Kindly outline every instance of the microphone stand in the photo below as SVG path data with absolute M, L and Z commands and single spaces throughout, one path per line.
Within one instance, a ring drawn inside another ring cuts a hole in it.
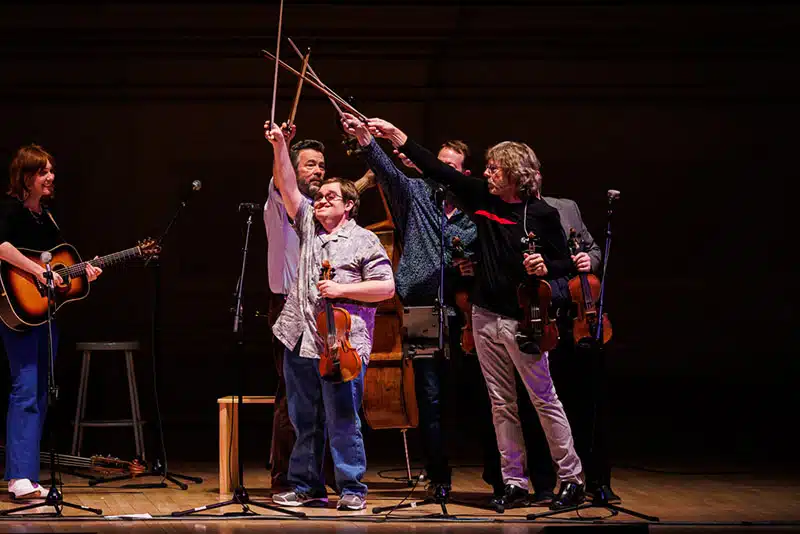
M 161 477 L 162 481 L 157 483 L 129 484 L 121 487 L 142 489 L 157 488 L 164 488 L 168 486 L 163 480 L 168 480 L 183 490 L 187 490 L 189 486 L 181 482 L 178 478 L 190 481 L 198 484 L 203 482 L 202 478 L 189 476 L 168 471 L 167 456 L 157 388 L 157 381 L 156 364 L 161 361 L 160 348 L 160 315 L 161 283 L 159 254 L 154 254 L 145 261 L 145 268 L 152 264 L 153 284 L 151 319 L 151 351 L 153 366 L 153 385 L 156 410 L 156 420 L 160 441 L 160 450 L 163 460 L 163 465 L 157 457 L 151 469 L 142 473 L 121 475 L 104 478 L 97 478 L 88 482 L 89 486 L 94 486 L 101 483 L 151 476 Z M 163 251 L 162 244 L 179 215 L 188 202 L 189 194 L 186 194 L 179 204 L 170 221 L 157 241 L 157 250 Z M 198 179 L 192 183 L 192 192 L 201 189 L 201 183 Z
M 439 359 L 445 358 L 445 328 L 446 306 L 444 301 L 445 259 L 445 228 L 447 217 L 445 209 L 446 191 L 443 186 L 434 187 L 434 198 L 441 211 L 440 226 L 440 253 L 439 284 L 436 305 L 438 317 L 438 347 L 433 353 L 433 359 Z M 433 496 L 417 501 L 395 505 L 372 508 L 372 514 L 387 511 L 392 512 L 399 509 L 412 508 L 429 504 L 439 504 L 442 511 L 421 516 L 419 518 L 440 518 L 461 521 L 471 521 L 471 519 L 460 518 L 449 513 L 446 506 L 448 503 L 485 510 L 490 510 L 502 513 L 494 508 L 480 506 L 472 503 L 454 499 L 447 495 L 437 493 Z M 440 386 L 440 396 L 443 393 Z
M 46 267 L 45 275 L 46 283 L 47 311 L 48 369 L 48 394 L 47 398 L 50 421 L 48 425 L 48 434 L 50 461 L 50 488 L 44 502 L 38 502 L 11 509 L 1 511 L 0 516 L 8 515 L 13 513 L 45 506 L 50 506 L 54 508 L 53 517 L 61 517 L 64 506 L 90 512 L 97 515 L 103 515 L 103 510 L 81 505 L 63 500 L 63 496 L 56 486 L 57 456 L 55 450 L 54 414 L 59 394 L 59 389 L 55 380 L 55 353 L 53 339 L 52 327 L 55 303 L 55 293 L 53 273 L 51 266 L 52 255 L 48 252 L 44 252 L 41 258 Z
M 239 414 L 243 405 L 243 380 L 245 368 L 243 363 L 244 351 L 244 338 L 242 324 L 242 301 L 247 253 L 254 209 L 248 206 L 243 206 L 247 208 L 248 214 L 240 275 L 236 287 L 233 329 L 233 334 L 235 342 L 235 350 L 234 359 L 240 364 L 237 375 L 238 387 L 238 404 L 234 408 L 235 420 L 232 424 L 234 428 L 239 428 Z M 232 498 L 227 501 L 214 503 L 186 510 L 172 512 L 172 516 L 176 517 L 235 504 L 242 506 L 242 511 L 223 514 L 227 516 L 236 516 L 257 515 L 249 509 L 248 505 L 256 506 L 300 518 L 307 517 L 305 513 L 288 510 L 261 502 L 252 501 L 244 485 L 243 454 L 238 454 L 238 466 L 239 484 L 234 490 Z M 238 430 L 235 434 L 237 443 L 240 439 Z
M 602 361 L 604 353 L 603 342 L 603 313 L 606 275 L 612 235 L 611 228 L 611 221 L 613 213 L 613 201 L 619 197 L 619 191 L 608 191 L 607 219 L 605 247 L 603 259 L 603 266 L 598 311 L 598 325 L 593 346 L 593 350 L 597 351 L 597 366 L 602 368 Z M 589 508 L 602 508 L 610 511 L 612 518 L 621 512 L 650 522 L 660 522 L 659 518 L 628 509 L 608 502 L 608 497 L 602 489 L 589 503 L 580 504 L 556 510 L 552 510 L 536 514 L 529 514 L 526 519 L 533 520 L 538 518 L 547 517 L 567 512 L 578 511 Z M 595 426 L 597 409 L 597 398 L 600 387 L 598 381 L 599 372 L 594 372 L 593 387 L 594 391 L 593 400 L 593 416 L 590 451 L 594 450 L 596 430 Z M 595 522 L 599 518 L 591 518 Z

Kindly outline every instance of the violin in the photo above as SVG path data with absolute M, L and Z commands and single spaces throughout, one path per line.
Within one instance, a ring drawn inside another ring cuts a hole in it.
M 322 378 L 333 383 L 348 382 L 358 377 L 361 371 L 362 363 L 359 355 L 350 343 L 351 317 L 348 311 L 343 308 L 333 306 L 328 298 L 324 298 L 325 309 L 318 314 L 316 322 L 318 331 L 325 343 L 325 348 L 320 358 L 319 371 Z M 322 261 L 321 280 L 332 280 L 334 270 L 327 259 Z
M 556 324 L 549 318 L 549 310 L 552 297 L 552 289 L 549 283 L 534 276 L 529 276 L 527 281 L 518 287 L 518 303 L 523 310 L 524 318 L 520 324 L 519 331 L 516 337 L 521 350 L 528 353 L 541 353 L 552 350 L 557 345 L 559 336 Z M 528 254 L 534 254 L 539 240 L 532 231 L 520 241 L 526 246 Z
M 590 344 L 595 342 L 597 338 L 598 317 L 596 304 L 600 296 L 601 284 L 597 276 L 590 273 L 580 273 L 569 281 L 569 289 L 571 298 L 577 309 L 573 324 L 573 337 L 576 344 Z M 572 227 L 569 233 L 568 242 L 572 256 L 585 251 L 585 243 Z M 603 312 L 602 321 L 602 345 L 610 340 L 612 333 L 612 328 L 607 314 Z
M 456 306 L 460 309 L 464 317 L 465 323 L 462 329 L 460 344 L 463 351 L 468 354 L 475 352 L 475 345 L 472 326 L 472 306 L 469 300 L 469 292 L 465 290 L 456 291 L 455 298 Z M 465 248 L 459 237 L 455 236 L 452 239 L 452 258 L 463 258 L 468 259 L 470 255 Z

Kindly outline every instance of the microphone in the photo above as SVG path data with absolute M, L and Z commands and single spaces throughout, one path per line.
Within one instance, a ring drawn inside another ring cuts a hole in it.
M 247 211 L 251 213 L 262 211 L 263 208 L 261 204 L 255 203 L 240 203 L 238 206 L 238 211 Z
M 45 264 L 46 271 L 44 275 L 47 282 L 47 285 L 51 290 L 54 289 L 54 280 L 52 272 L 50 263 L 52 260 L 52 254 L 48 251 L 43 251 L 40 256 L 40 261 Z
M 620 191 L 618 190 L 611 189 L 607 191 L 608 198 L 610 202 L 611 201 L 619 199 L 620 195 Z
M 186 205 L 192 193 L 200 190 L 202 186 L 201 180 L 195 180 L 191 182 L 191 189 L 185 191 L 181 198 L 181 205 L 182 207 Z

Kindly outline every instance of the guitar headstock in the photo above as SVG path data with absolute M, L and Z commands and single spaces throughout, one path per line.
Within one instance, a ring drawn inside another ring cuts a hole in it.
M 326 259 L 322 261 L 320 280 L 332 280 L 334 273 L 335 269 L 331 266 L 330 261 Z
M 155 240 L 148 237 L 136 243 L 140 253 L 143 257 L 156 256 L 161 252 L 161 247 Z
M 536 252 L 536 249 L 539 244 L 539 238 L 535 234 L 535 233 L 531 231 L 525 237 L 521 238 L 521 243 L 528 248 L 527 249 L 526 252 L 532 254 Z

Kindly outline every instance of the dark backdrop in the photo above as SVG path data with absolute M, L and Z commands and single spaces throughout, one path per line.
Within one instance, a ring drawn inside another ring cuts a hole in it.
M 508 139 L 528 142 L 542 159 L 545 194 L 576 199 L 593 234 L 603 245 L 606 189 L 620 189 L 607 282 L 607 307 L 613 320 L 615 341 L 609 360 L 615 454 L 620 461 L 732 459 L 737 462 L 787 461 L 796 395 L 795 238 L 793 217 L 798 83 L 798 8 L 787 5 L 641 6 L 595 2 L 486 2 L 465 8 L 457 2 L 337 2 L 332 5 L 286 0 L 282 32 L 312 50 L 311 63 L 319 75 L 342 95 L 352 95 L 363 113 L 388 119 L 431 148 L 449 137 L 467 140 L 478 155 L 474 171 L 481 172 L 481 153 L 493 143 Z M 248 319 L 245 357 L 236 359 L 231 338 L 233 293 L 241 264 L 245 217 L 237 212 L 238 202 L 264 202 L 272 154 L 261 128 L 269 116 L 274 64 L 259 55 L 261 48 L 274 50 L 279 3 L 123 4 L 26 4 L 0 7 L 0 160 L 8 162 L 17 146 L 35 141 L 50 150 L 57 160 L 57 199 L 53 207 L 67 238 L 87 257 L 121 250 L 163 231 L 193 179 L 203 181 L 167 237 L 162 258 L 162 351 L 156 367 L 170 458 L 213 459 L 216 454 L 216 397 L 233 392 L 236 365 L 246 366 L 245 394 L 270 394 L 275 384 L 266 323 L 258 317 Z M 144 347 L 136 362 L 152 457 L 156 452 L 150 334 L 151 272 L 136 264 L 108 270 L 87 300 L 65 307 L 59 317 L 63 332 L 59 356 L 63 441 L 69 443 L 79 364 L 75 341 L 140 339 Z M 318 92 L 307 86 L 297 115 L 298 135 L 326 141 L 330 174 L 359 177 L 365 166 L 342 151 L 334 110 Z M 126 415 L 122 359 L 97 358 L 90 379 L 89 412 L 98 416 Z M 255 217 L 247 266 L 245 308 L 249 314 L 266 310 L 266 244 L 262 220 Z M 243 446 L 251 459 L 265 460 L 270 416 L 261 408 L 247 412 Z M 89 430 L 85 452 L 133 453 L 126 431 Z M 399 460 L 402 451 L 397 433 L 369 433 L 371 455 Z M 276 118 L 286 117 L 297 79 L 281 70 Z M 299 64 L 284 41 L 280 56 Z

